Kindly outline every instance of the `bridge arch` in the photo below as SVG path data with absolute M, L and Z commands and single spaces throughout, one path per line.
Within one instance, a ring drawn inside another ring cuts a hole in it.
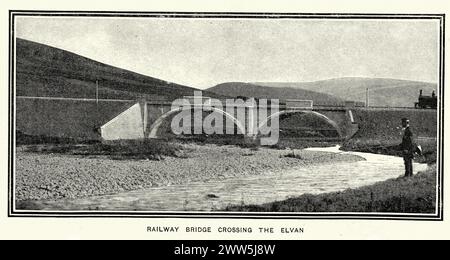
M 161 125 L 165 119 L 174 114 L 180 112 L 187 110 L 191 110 L 194 108 L 192 107 L 181 107 L 174 109 L 165 113 L 162 115 L 151 125 L 150 130 L 148 137 L 149 138 L 158 138 L 158 131 Z M 207 109 L 221 114 L 233 121 L 233 122 L 244 135 L 246 133 L 245 128 L 239 120 L 230 114 L 226 112 L 223 110 L 213 107 Z
M 342 133 L 340 128 L 337 123 L 326 116 L 320 113 L 314 111 L 306 110 L 282 110 L 284 111 L 280 111 L 273 114 L 268 117 L 258 125 L 258 134 L 260 133 L 260 129 L 266 125 L 269 121 L 270 120 L 276 117 L 278 117 L 284 114 L 296 114 L 294 113 L 303 114 L 307 114 L 314 115 L 322 119 L 323 119 L 331 125 L 332 125 L 335 130 L 336 128 L 337 134 L 338 132 L 339 137 L 342 137 Z

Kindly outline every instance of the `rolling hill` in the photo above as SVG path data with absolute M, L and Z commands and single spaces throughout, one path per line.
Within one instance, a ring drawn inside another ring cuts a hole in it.
M 384 78 L 369 78 L 347 77 L 327 80 L 311 82 L 286 83 L 278 82 L 261 82 L 253 83 L 261 86 L 279 88 L 292 88 L 300 91 L 309 90 L 328 94 L 346 100 L 365 102 L 366 98 L 366 89 L 369 88 L 369 106 L 412 107 L 417 100 L 419 94 L 419 90 L 422 89 L 424 95 L 431 95 L 432 90 L 437 90 L 437 84 L 424 82 L 403 80 Z
M 344 105 L 345 100 L 331 95 L 314 91 L 297 88 L 287 87 L 271 87 L 254 84 L 238 82 L 229 82 L 220 84 L 206 90 L 221 95 L 234 96 L 232 97 L 241 96 L 259 98 L 264 98 L 268 99 L 272 98 L 276 98 L 281 100 L 292 99 L 313 100 L 314 104 L 319 105 Z
M 132 72 L 95 61 L 67 51 L 24 39 L 16 38 L 16 96 L 24 96 L 86 98 L 96 98 L 96 79 L 99 83 L 99 97 L 103 99 L 138 99 L 142 98 L 154 100 L 172 100 L 187 95 L 193 95 L 194 88 L 184 86 Z M 215 96 L 211 92 L 204 95 Z

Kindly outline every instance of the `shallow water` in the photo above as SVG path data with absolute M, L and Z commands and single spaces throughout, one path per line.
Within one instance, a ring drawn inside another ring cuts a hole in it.
M 341 152 L 337 146 L 328 148 L 310 148 L 306 150 L 321 151 L 357 155 L 363 157 L 365 161 L 351 162 L 344 162 L 295 168 L 281 173 L 270 173 L 254 176 L 245 176 L 206 182 L 197 182 L 185 184 L 151 188 L 135 191 L 77 199 L 57 200 L 48 200 L 38 202 L 40 208 L 47 210 L 115 210 L 138 211 L 204 211 L 217 210 L 233 204 L 260 204 L 295 197 L 306 193 L 315 194 L 341 191 L 350 188 L 355 188 L 398 177 L 404 174 L 403 159 L 399 157 L 357 152 Z M 426 164 L 414 163 L 413 169 L 415 174 L 426 169 Z

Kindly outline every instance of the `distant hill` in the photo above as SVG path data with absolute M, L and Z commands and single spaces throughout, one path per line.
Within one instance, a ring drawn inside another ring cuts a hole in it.
M 344 104 L 345 100 L 331 95 L 314 91 L 297 88 L 287 87 L 270 87 L 253 84 L 238 82 L 229 82 L 220 84 L 206 90 L 222 95 L 226 95 L 235 97 L 240 96 L 269 99 L 274 98 L 282 100 L 291 99 L 313 100 L 314 104 L 319 105 L 340 105 Z
M 92 60 L 67 51 L 23 39 L 16 38 L 16 95 L 23 96 L 65 97 L 78 98 L 96 98 L 96 79 L 99 83 L 99 97 L 103 99 L 135 99 L 144 98 L 154 100 L 172 100 L 187 95 L 193 95 L 194 88 L 168 82 L 115 67 Z M 216 96 L 211 93 L 204 93 L 209 96 Z
M 341 78 L 311 82 L 288 83 L 272 82 L 258 82 L 253 84 L 269 87 L 283 88 L 293 88 L 301 91 L 306 90 L 311 90 L 332 95 L 342 99 L 356 101 L 365 102 L 366 96 L 366 88 L 369 88 L 369 104 L 372 106 L 389 106 L 412 107 L 417 100 L 419 94 L 419 90 L 422 89 L 424 95 L 431 95 L 432 91 L 437 89 L 437 84 L 423 82 L 382 78 L 365 78 L 350 77 L 346 78 Z

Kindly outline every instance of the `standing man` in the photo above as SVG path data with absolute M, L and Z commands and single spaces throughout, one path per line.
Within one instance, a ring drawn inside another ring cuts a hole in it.
M 405 176 L 408 177 L 414 176 L 413 175 L 412 161 L 414 157 L 414 153 L 413 134 L 409 127 L 409 120 L 406 118 L 402 118 L 402 126 L 404 131 L 403 135 L 402 142 L 400 145 L 400 149 L 401 148 L 404 161 L 405 169 Z

